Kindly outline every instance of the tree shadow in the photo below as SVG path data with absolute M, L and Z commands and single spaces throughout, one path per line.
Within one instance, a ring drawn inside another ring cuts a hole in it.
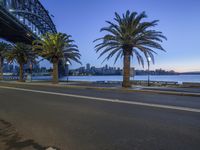
M 11 123 L 5 121 L 0 119 L 0 139 L 4 144 L 5 142 L 5 150 L 11 150 L 15 149 L 16 150 L 20 150 L 25 148 L 29 148 L 31 147 L 35 149 L 36 150 L 44 150 L 48 148 L 39 144 L 33 140 L 32 139 L 28 139 L 24 140 L 17 132 L 15 128 L 13 127 Z M 59 150 L 57 147 L 56 150 Z

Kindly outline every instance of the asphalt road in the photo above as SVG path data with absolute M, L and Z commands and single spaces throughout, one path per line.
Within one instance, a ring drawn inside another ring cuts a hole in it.
M 200 97 L 192 97 L 147 93 L 118 91 L 112 90 L 100 90 L 76 88 L 68 88 L 41 86 L 16 85 L 0 83 L 0 150 L 2 144 L 9 150 L 25 150 L 29 150 L 33 149 L 40 150 L 44 149 L 49 146 L 55 147 L 62 150 L 200 150 Z M 161 106 L 173 106 L 167 108 Z M 12 88 L 4 88 L 8 86 Z M 186 110 L 182 108 L 189 108 Z

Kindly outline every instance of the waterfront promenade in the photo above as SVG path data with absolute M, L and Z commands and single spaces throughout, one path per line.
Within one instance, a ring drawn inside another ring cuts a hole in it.
M 47 84 L 21 84 L 0 82 L 0 149 L 42 150 L 48 147 L 54 147 L 58 149 L 67 150 L 132 150 L 136 149 L 149 150 L 175 150 L 179 149 L 184 150 L 199 150 L 200 146 L 200 118 L 200 102 L 198 96 L 187 96 L 164 94 L 160 94 L 152 92 L 141 92 L 125 90 L 100 88 L 98 89 L 86 87 L 74 86 L 73 87 Z

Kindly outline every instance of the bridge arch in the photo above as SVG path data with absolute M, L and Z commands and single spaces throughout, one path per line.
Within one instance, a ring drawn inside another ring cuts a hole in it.
M 42 34 L 44 34 L 48 32 L 52 33 L 56 33 L 57 31 L 55 26 L 51 18 L 49 13 L 43 6 L 40 2 L 39 0 L 0 0 L 0 2 L 1 8 L 6 10 L 8 15 L 12 15 L 18 22 L 25 26 L 30 31 L 26 34 L 28 35 L 31 34 L 36 37 L 38 37 Z

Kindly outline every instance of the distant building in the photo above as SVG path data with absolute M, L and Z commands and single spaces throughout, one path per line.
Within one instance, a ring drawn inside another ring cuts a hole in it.
M 106 63 L 105 69 L 108 70 L 108 65 Z
M 13 64 L 5 63 L 4 62 L 3 68 L 3 72 L 8 73 L 9 73 L 13 72 L 14 68 Z
M 89 71 L 90 69 L 90 64 L 88 62 L 86 65 L 86 70 Z
M 133 67 L 131 68 L 130 69 L 130 76 L 133 77 L 135 76 L 135 68 Z
M 40 72 L 44 73 L 48 72 L 47 71 L 46 67 L 41 67 L 40 70 Z
M 114 67 L 109 67 L 111 66 L 106 65 L 103 67 L 97 68 L 94 66 L 90 66 L 90 65 L 88 62 L 86 65 L 86 69 L 85 67 L 76 68 L 78 69 L 69 70 L 70 75 L 82 76 L 85 75 L 85 76 L 90 75 L 123 75 L 123 69 Z M 130 70 L 130 76 L 133 77 L 136 75 L 148 75 L 149 72 L 152 75 L 172 75 L 179 74 L 173 71 L 168 71 L 160 69 L 154 70 L 155 71 L 151 70 L 150 72 L 147 70 L 134 70 L 136 69 L 132 67 Z

